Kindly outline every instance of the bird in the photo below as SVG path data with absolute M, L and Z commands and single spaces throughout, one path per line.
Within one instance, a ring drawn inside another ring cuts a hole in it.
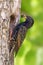
M 20 16 L 25 18 L 25 21 L 20 23 L 16 26 L 13 28 L 11 38 L 9 48 L 9 52 L 12 52 L 12 54 L 15 50 L 15 56 L 16 56 L 24 40 L 26 36 L 26 34 L 29 28 L 31 28 L 33 26 L 34 22 L 33 18 L 30 16 L 24 15 L 22 15 Z

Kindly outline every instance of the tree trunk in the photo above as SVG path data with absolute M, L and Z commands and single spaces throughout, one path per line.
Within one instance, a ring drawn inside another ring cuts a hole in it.
M 15 27 L 18 23 L 20 18 L 20 10 L 21 6 L 19 5 L 21 5 L 21 1 L 19 0 L 0 0 L 0 65 L 14 65 L 14 54 L 12 53 L 11 55 L 9 52 L 9 47 L 8 49 L 9 45 L 9 41 L 8 43 L 9 39 L 9 29 L 10 19 L 10 15 L 15 14 L 16 15 L 15 22 Z

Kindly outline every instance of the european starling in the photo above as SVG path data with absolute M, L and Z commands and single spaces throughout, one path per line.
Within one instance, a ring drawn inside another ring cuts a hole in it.
M 16 54 L 17 54 L 20 47 L 22 43 L 25 38 L 27 30 L 31 27 L 32 27 L 32 26 L 34 22 L 35 21 L 31 18 L 33 17 L 27 16 L 23 16 L 23 15 L 20 17 L 25 17 L 26 18 L 25 22 L 20 23 L 13 29 L 11 37 L 12 39 L 9 41 L 11 42 L 10 45 L 9 52 L 14 52 L 15 50 Z

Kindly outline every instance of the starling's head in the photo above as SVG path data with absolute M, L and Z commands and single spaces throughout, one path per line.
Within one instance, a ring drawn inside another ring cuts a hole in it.
M 34 23 L 34 21 L 32 17 L 28 16 L 26 16 L 26 21 L 27 25 L 26 25 L 29 29 Z
M 25 18 L 25 25 L 28 29 L 29 28 L 34 24 L 34 21 L 32 17 L 24 15 L 21 15 L 21 17 Z

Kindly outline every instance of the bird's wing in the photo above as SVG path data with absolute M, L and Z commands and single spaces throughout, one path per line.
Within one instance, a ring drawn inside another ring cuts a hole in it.
M 17 30 L 15 30 L 11 40 L 10 39 L 9 48 L 9 52 L 13 52 L 14 49 L 12 48 L 15 48 L 15 44 L 17 43 L 16 38 L 17 40 Z
M 27 29 L 25 26 L 21 26 L 21 27 L 18 32 L 17 41 L 17 43 L 15 47 L 16 54 L 17 54 L 20 47 L 26 35 Z

